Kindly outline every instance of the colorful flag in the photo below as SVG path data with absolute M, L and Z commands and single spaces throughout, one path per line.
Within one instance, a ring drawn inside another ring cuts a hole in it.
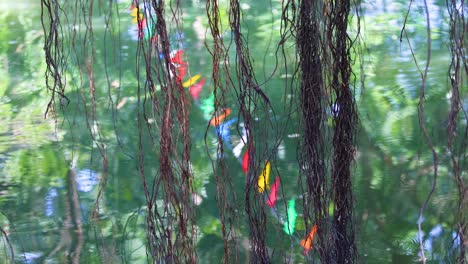
M 269 207 L 273 208 L 275 204 L 277 199 L 277 195 L 280 183 L 280 178 L 277 176 L 274 183 L 271 187 L 271 189 L 267 202 L 266 202 Z

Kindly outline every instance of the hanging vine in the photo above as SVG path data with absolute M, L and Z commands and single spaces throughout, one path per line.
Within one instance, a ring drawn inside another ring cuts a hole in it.
M 334 124 L 333 144 L 334 150 L 332 160 L 332 169 L 331 174 L 334 209 L 333 219 L 336 256 L 337 263 L 354 263 L 356 260 L 356 249 L 354 239 L 353 212 L 352 177 L 352 164 L 354 159 L 356 128 L 358 120 L 354 96 L 352 90 L 352 85 L 351 50 L 353 43 L 347 32 L 351 7 L 351 1 L 331 1 L 326 9 L 329 10 L 326 28 L 327 39 L 326 43 L 331 56 L 331 69 L 330 87 L 334 94 L 334 103 L 330 106 Z
M 254 116 L 253 111 L 263 104 L 266 105 L 264 109 L 268 109 L 269 103 L 268 97 L 262 90 L 255 79 L 252 63 L 250 59 L 249 50 L 241 29 L 241 12 L 239 0 L 230 0 L 229 5 L 229 20 L 234 44 L 236 72 L 235 76 L 236 80 L 235 88 L 238 95 L 238 102 L 240 115 L 244 123 L 249 160 L 248 165 L 248 171 L 244 188 L 245 196 L 245 208 L 249 229 L 250 245 L 252 249 L 251 261 L 255 263 L 268 263 L 270 258 L 267 250 L 266 241 L 267 228 L 265 207 L 261 198 L 261 193 L 258 192 L 259 188 L 259 176 L 255 173 L 260 166 L 267 163 L 259 162 L 263 159 L 265 151 L 268 151 L 268 146 L 262 147 L 258 150 L 256 146 L 260 146 L 261 139 L 254 137 Z
M 159 142 L 152 138 L 155 152 L 159 160 L 159 170 L 157 175 L 152 176 L 153 182 L 151 190 L 146 184 L 148 175 L 144 171 L 143 157 L 140 150 L 140 173 L 145 186 L 148 214 L 148 231 L 149 249 L 152 257 L 158 262 L 185 263 L 196 263 L 195 239 L 196 235 L 195 224 L 195 212 L 191 195 L 193 191 L 193 178 L 190 167 L 190 140 L 188 116 L 189 112 L 189 101 L 177 73 L 175 64 L 171 58 L 171 48 L 169 38 L 169 27 L 166 21 L 166 12 L 170 12 L 176 31 L 180 26 L 180 12 L 178 0 L 167 3 L 163 1 L 135 1 L 134 4 L 138 7 L 142 4 L 145 10 L 155 11 L 146 13 L 146 22 L 149 31 L 154 31 L 154 37 L 139 39 L 141 49 L 137 50 L 137 57 L 142 56 L 145 64 L 144 80 L 144 96 L 139 92 L 138 100 L 143 101 L 141 113 L 144 118 L 139 117 L 140 131 L 143 127 L 142 122 L 144 122 L 149 134 L 158 136 Z M 154 117 L 156 122 L 154 128 L 147 116 Z M 149 113 L 145 105 L 148 99 L 151 103 Z M 161 54 L 160 58 L 154 58 L 153 53 Z M 143 139 L 140 132 L 139 140 L 141 147 Z M 156 95 L 157 87 L 161 90 L 160 95 Z M 143 22 L 138 14 L 138 23 Z M 146 97 L 146 91 L 149 91 L 150 98 Z
M 58 1 L 52 0 L 41 0 L 41 21 L 45 37 L 44 44 L 45 57 L 47 68 L 46 67 L 45 78 L 46 86 L 51 93 L 51 97 L 45 111 L 45 118 L 50 111 L 54 113 L 56 108 L 55 104 L 56 95 L 59 95 L 60 102 L 69 102 L 69 99 L 65 95 L 66 80 L 64 78 L 64 73 L 67 61 L 67 55 L 64 48 L 62 38 L 63 34 L 60 16 L 62 10 Z
M 319 1 L 300 1 L 297 31 L 297 43 L 299 56 L 300 76 L 300 103 L 302 119 L 302 125 L 304 133 L 302 139 L 299 160 L 301 171 L 301 180 L 305 177 L 305 187 L 303 191 L 304 215 L 306 230 L 311 230 L 313 223 L 318 223 L 318 244 L 317 249 L 323 262 L 333 263 L 332 245 L 329 236 L 331 227 L 328 220 L 329 196 L 329 188 L 327 180 L 325 148 L 326 118 L 325 114 L 326 98 L 323 73 L 327 70 L 327 66 L 322 66 L 323 51 L 322 46 L 323 35 L 321 30 L 323 18 L 321 14 L 322 6 Z
M 468 67 L 465 48 L 466 30 L 465 14 L 466 8 L 465 1 L 460 1 L 452 0 L 447 2 L 447 8 L 450 18 L 450 42 L 451 60 L 449 68 L 449 76 L 451 87 L 450 109 L 447 130 L 447 142 L 452 168 L 452 173 L 456 183 L 458 192 L 457 223 L 457 234 L 459 241 L 460 248 L 458 261 L 461 263 L 468 261 L 468 214 L 468 197 L 467 176 L 463 161 L 466 157 L 467 142 L 468 136 L 468 116 L 462 101 L 463 87 L 468 87 Z
M 231 176 L 225 162 L 224 155 L 225 143 L 221 134 L 218 133 L 217 157 L 214 159 L 210 156 L 211 161 L 213 166 L 213 170 L 216 183 L 216 198 L 220 217 L 224 251 L 224 263 L 238 263 L 239 261 L 237 236 L 239 219 L 237 204 L 238 200 L 236 193 L 232 191 L 234 187 Z M 212 71 L 214 104 L 215 112 L 224 110 L 226 91 L 230 87 L 229 82 L 225 81 L 223 85 L 223 72 L 229 73 L 228 66 L 228 57 L 226 49 L 222 39 L 221 23 L 220 18 L 220 7 L 218 1 L 214 0 L 208 0 L 206 6 L 208 21 L 213 42 L 212 47 L 208 49 L 212 57 Z M 205 144 L 207 147 L 208 128 L 205 134 Z M 218 122 L 219 117 L 215 114 L 213 118 Z
M 352 1 L 300 1 L 290 0 L 282 2 L 280 37 L 276 45 L 275 64 L 270 75 L 263 70 L 265 79 L 263 83 L 257 80 L 254 59 L 249 48 L 248 33 L 242 21 L 241 0 L 229 0 L 227 8 L 230 36 L 222 36 L 219 1 L 207 0 L 206 9 L 212 41 L 205 43 L 212 57 L 211 77 L 213 82 L 214 109 L 205 133 L 206 146 L 209 128 L 214 126 L 217 133 L 217 146 L 216 157 L 211 157 L 224 253 L 224 263 L 240 263 L 239 248 L 244 247 L 248 260 L 253 263 L 269 263 L 275 259 L 275 249 L 268 247 L 269 226 L 283 226 L 291 244 L 301 244 L 306 256 L 314 244 L 322 263 L 352 263 L 357 260 L 354 242 L 352 191 L 352 164 L 355 152 L 355 131 L 358 122 L 353 91 L 351 50 L 354 43 L 347 33 Z M 135 52 L 136 98 L 136 124 L 138 131 L 136 163 L 144 194 L 146 213 L 147 255 L 156 263 L 197 263 L 197 232 L 195 208 L 192 195 L 194 191 L 194 177 L 191 167 L 191 142 L 189 118 L 191 104 L 184 87 L 193 86 L 191 77 L 186 85 L 182 80 L 181 66 L 188 66 L 179 50 L 176 61 L 170 38 L 171 32 L 178 32 L 182 27 L 181 1 L 137 0 L 131 2 L 138 30 L 138 41 Z M 76 2 L 74 8 L 74 25 L 84 23 L 84 31 L 71 33 L 72 48 L 79 70 L 79 90 L 92 139 L 102 158 L 104 173 L 95 203 L 94 218 L 98 219 L 108 174 L 107 146 L 100 128 L 97 96 L 98 86 L 95 71 L 97 61 L 92 17 L 97 8 L 93 0 Z M 58 21 L 60 6 L 58 2 L 43 0 L 43 12 L 47 12 L 51 27 L 46 29 L 43 17 L 44 32 L 50 33 L 45 45 L 47 65 L 46 77 L 54 81 L 47 85 L 53 94 L 46 112 L 53 108 L 56 93 L 65 98 L 63 67 L 68 63 L 60 45 Z M 300 121 L 299 182 L 302 193 L 286 194 L 279 187 L 283 182 L 275 163 L 278 149 L 286 129 L 280 125 L 291 124 L 291 115 L 297 115 Z M 233 111 L 226 106 L 226 98 L 233 95 L 239 121 L 237 128 L 245 150 L 241 165 L 246 175 L 242 191 L 243 199 L 238 196 L 226 160 L 225 152 L 228 144 L 220 131 L 223 119 Z M 284 91 L 284 119 L 279 120 L 265 87 L 276 72 L 281 62 L 285 72 Z M 287 61 L 287 44 L 294 43 L 297 63 Z M 157 171 L 148 169 L 148 151 L 157 157 Z M 296 218 L 300 215 L 304 220 L 305 231 L 296 232 Z M 240 240 L 243 220 L 248 232 L 247 244 Z M 297 214 L 295 205 L 296 200 L 302 198 L 303 214 Z M 275 183 L 270 186 L 269 179 L 271 170 L 276 174 Z M 275 208 L 277 198 L 284 207 Z M 109 99 L 114 110 L 111 93 L 108 88 Z M 287 259 L 285 252 L 281 252 L 281 258 Z M 294 109 L 297 99 L 299 110 Z M 317 231 L 318 240 L 312 239 Z M 328 118 L 332 119 L 332 125 L 328 125 Z M 294 259 L 292 249 L 289 258 Z M 329 210 L 333 202 L 333 213 Z M 110 14 L 105 18 L 112 19 Z

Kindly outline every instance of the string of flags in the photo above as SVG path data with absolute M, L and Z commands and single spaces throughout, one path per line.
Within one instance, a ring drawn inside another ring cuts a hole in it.
M 194 75 L 185 80 L 188 64 L 184 59 L 184 51 L 180 44 L 178 49 L 172 51 L 170 61 L 176 69 L 176 76 L 172 76 L 185 88 L 188 88 L 188 92 L 197 104 L 199 109 L 203 112 L 204 119 L 207 120 L 209 125 L 214 127 L 217 135 L 227 147 L 233 151 L 235 157 L 239 158 L 243 148 L 246 144 L 246 136 L 244 135 L 237 146 L 233 148 L 230 143 L 231 126 L 237 121 L 237 118 L 228 119 L 232 112 L 231 108 L 225 108 L 215 113 L 214 93 L 212 92 L 210 96 L 200 101 L 200 96 L 206 83 L 206 79 L 199 74 Z M 130 15 L 132 18 L 132 23 L 136 25 L 137 38 L 146 40 L 157 41 L 157 35 L 154 34 L 155 30 L 155 24 L 150 15 L 152 11 L 144 6 L 139 6 L 132 4 L 130 8 Z M 265 195 L 265 202 L 273 211 L 278 198 L 278 194 L 280 186 L 280 177 L 276 176 L 274 183 L 270 186 L 270 181 L 271 165 L 270 161 L 266 161 L 264 166 L 258 177 L 257 186 L 258 193 L 264 193 L 269 189 L 269 193 Z M 296 199 L 289 199 L 287 206 L 286 219 L 283 223 L 283 229 L 285 233 L 291 236 L 294 234 L 298 214 L 295 207 Z M 300 245 L 304 248 L 304 255 L 308 255 L 309 250 L 312 249 L 313 242 L 318 226 L 314 225 L 306 237 L 300 241 Z M 250 163 L 249 149 L 247 148 L 241 160 L 241 167 L 243 172 L 247 175 L 249 171 L 249 161 Z M 183 38 L 183 34 L 176 34 L 176 40 L 179 41 Z

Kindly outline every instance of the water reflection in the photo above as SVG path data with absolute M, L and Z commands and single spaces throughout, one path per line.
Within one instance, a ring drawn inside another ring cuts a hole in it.
M 88 192 L 92 191 L 95 186 L 99 183 L 100 178 L 99 178 L 97 173 L 90 169 L 84 169 L 76 172 L 76 179 L 78 186 L 78 190 L 82 192 Z
M 72 103 L 64 114 L 65 121 L 51 122 L 41 119 L 47 95 L 43 86 L 43 60 L 36 54 L 42 47 L 39 25 L 9 15 L 0 19 L 0 38 L 7 36 L 0 46 L 0 168 L 2 175 L 0 190 L 1 211 L 7 219 L 1 222 L 3 228 L 7 225 L 20 262 L 31 263 L 53 262 L 58 263 L 99 263 L 107 259 L 129 263 L 143 262 L 146 258 L 145 202 L 135 159 L 137 136 L 135 119 L 138 106 L 135 92 L 134 55 L 139 34 L 137 25 L 132 24 L 128 7 L 123 1 L 120 10 L 122 28 L 119 33 L 122 39 L 113 52 L 120 55 L 129 68 L 116 73 L 110 70 L 113 60 L 105 61 L 111 73 L 111 96 L 116 97 L 116 113 L 100 104 L 99 115 L 110 118 L 99 125 L 109 153 L 109 178 L 104 200 L 100 205 L 100 220 L 92 226 L 90 218 L 101 174 L 100 157 L 88 136 L 80 93 L 71 89 Z M 368 263 L 408 263 L 418 259 L 418 249 L 416 224 L 418 208 L 427 192 L 430 170 L 430 156 L 425 151 L 418 128 L 416 97 L 420 82 L 409 49 L 398 40 L 407 1 L 380 1 L 368 2 L 364 7 L 366 26 L 365 38 L 370 60 L 364 67 L 367 87 L 360 90 L 358 105 L 362 124 L 355 170 L 356 228 L 361 258 Z M 195 189 L 191 199 L 197 207 L 197 222 L 200 233 L 198 248 L 201 262 L 218 263 L 223 253 L 220 222 L 215 197 L 216 187 L 204 144 L 204 132 L 214 112 L 214 99 L 208 53 L 202 49 L 206 26 L 205 14 L 193 7 L 184 15 L 188 21 L 180 31 L 171 33 L 172 51 L 184 50 L 188 73 L 207 79 L 202 91 L 191 91 L 194 99 L 191 111 L 193 172 L 195 176 Z M 271 172 L 275 180 L 278 173 L 284 180 L 275 196 L 277 209 L 268 214 L 268 230 L 278 230 L 268 234 L 268 244 L 271 249 L 288 249 L 290 261 L 303 262 L 304 256 L 300 241 L 309 235 L 302 222 L 298 199 L 296 153 L 301 131 L 295 131 L 294 124 L 289 126 L 276 154 L 279 158 Z M 452 180 L 448 177 L 449 166 L 445 157 L 441 162 L 442 179 L 434 202 L 429 205 L 424 224 L 424 247 L 433 261 L 450 262 L 460 243 L 453 228 L 455 207 Z M 430 1 L 431 21 L 438 34 L 434 34 L 434 60 L 429 81 L 431 88 L 427 96 L 429 123 L 439 149 L 445 149 L 444 126 L 448 104 L 446 88 L 447 53 L 442 48 L 448 39 L 445 22 L 444 1 Z M 246 153 L 245 130 L 237 118 L 229 116 L 225 121 L 210 128 L 207 141 L 212 156 L 225 159 L 234 182 L 231 192 L 241 197 L 245 177 L 242 165 Z M 259 70 L 274 65 L 273 56 L 267 56 L 263 66 L 263 55 L 266 48 L 265 34 L 269 36 L 271 14 L 260 11 L 271 8 L 261 1 L 242 4 L 252 33 L 248 38 Z M 415 47 L 422 47 L 424 41 L 423 20 L 415 2 L 414 16 L 407 28 Z M 241 222 L 235 231 L 240 243 L 240 259 L 249 258 L 248 232 Z M 281 97 L 282 78 L 292 77 L 281 71 L 268 88 L 273 98 Z M 145 165 L 151 175 L 157 175 L 157 161 L 152 151 L 145 148 Z M 39 21 L 38 10 L 24 4 L 17 7 L 31 13 L 34 21 Z M 70 153 L 80 153 L 76 167 L 69 169 Z M 227 148 L 222 158 L 217 151 L 219 136 Z M 339 105 L 332 105 L 327 111 L 328 116 L 340 114 Z M 297 218 L 293 226 L 283 226 L 288 215 Z M 144 144 L 151 145 L 151 134 L 144 134 Z M 312 245 L 308 253 L 312 260 L 315 253 Z M 99 44 L 97 49 L 101 51 L 110 47 Z M 282 100 L 278 99 L 275 106 L 280 109 Z M 107 100 L 107 94 L 101 94 L 101 100 Z M 462 103 L 468 109 L 468 97 Z M 268 117 L 256 117 L 259 123 Z M 266 192 L 263 202 L 271 196 Z M 180 76 L 185 82 L 189 76 Z M 121 155 L 122 149 L 129 155 Z
M 45 204 L 46 205 L 45 212 L 46 216 L 52 216 L 54 213 L 54 198 L 58 196 L 57 191 L 55 188 L 52 188 L 49 192 L 47 196 L 46 195 Z
M 43 255 L 42 252 L 25 252 L 23 255 L 25 263 L 28 264 L 36 264 L 40 263 L 39 261 L 41 256 Z
M 47 258 L 51 258 L 56 254 L 60 253 L 68 257 L 68 263 L 80 263 L 80 256 L 84 241 L 83 233 L 81 208 L 78 194 L 77 175 L 74 170 L 69 170 L 67 174 L 67 186 L 68 190 L 66 199 L 65 200 L 65 218 L 60 234 L 60 239 L 58 243 L 48 255 Z

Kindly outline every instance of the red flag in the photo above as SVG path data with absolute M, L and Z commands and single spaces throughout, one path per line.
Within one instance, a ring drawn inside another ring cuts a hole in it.
M 277 195 L 279 187 L 280 182 L 280 178 L 277 176 L 274 183 L 271 187 L 271 189 L 268 200 L 266 202 L 269 207 L 273 208 L 275 204 L 277 199 Z
M 180 66 L 176 68 L 178 72 L 177 76 L 177 80 L 180 82 L 182 82 L 182 80 L 186 74 L 186 67 L 184 66 Z
M 183 57 L 184 51 L 182 50 L 178 50 L 175 54 L 171 59 L 171 62 L 179 65 L 183 66 L 187 65 L 187 63 L 183 61 L 182 55 Z
M 195 99 L 193 100 L 198 100 L 199 95 L 201 92 L 204 85 L 206 81 L 206 80 L 204 77 L 199 83 L 195 84 L 188 89 L 190 89 L 189 91 L 192 96 Z
M 242 164 L 242 168 L 245 174 L 249 173 L 248 172 L 249 156 L 249 151 L 248 148 L 243 157 Z
M 146 26 L 146 20 L 144 17 L 142 20 L 138 20 L 137 22 L 138 32 L 138 36 L 140 39 L 143 38 L 144 34 L 144 30 Z

